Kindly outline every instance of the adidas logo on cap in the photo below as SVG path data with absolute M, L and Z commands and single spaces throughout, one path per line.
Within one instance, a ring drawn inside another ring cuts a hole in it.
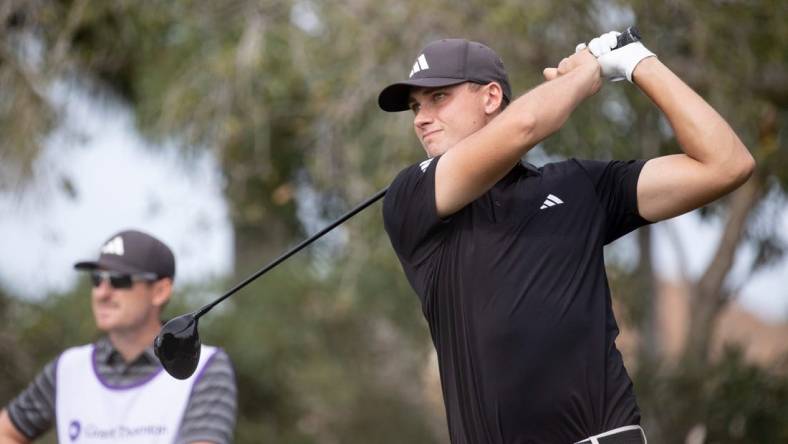
M 121 256 L 124 255 L 124 247 L 123 238 L 120 236 L 116 236 L 103 245 L 100 252 L 104 254 L 112 254 Z
M 412 78 L 414 74 L 420 71 L 424 70 L 429 69 L 429 66 L 426 59 L 425 55 L 421 54 L 414 63 L 411 71 L 408 78 Z

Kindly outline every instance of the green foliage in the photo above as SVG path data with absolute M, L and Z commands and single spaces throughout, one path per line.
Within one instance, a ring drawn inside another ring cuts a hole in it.
M 90 306 L 90 288 L 87 282 L 83 281 L 77 287 L 65 293 L 49 295 L 46 299 L 40 302 L 24 302 L 13 300 L 14 312 L 12 330 L 19 344 L 25 344 L 22 350 L 33 351 L 30 370 L 37 371 L 54 358 L 65 348 L 86 343 L 96 339 L 97 335 Z M 33 374 L 27 373 L 24 378 L 32 378 Z
M 712 365 L 700 371 L 662 366 L 642 369 L 637 376 L 636 391 L 646 419 L 645 424 L 651 440 L 658 442 L 685 442 L 686 435 L 694 428 L 703 429 L 708 443 L 751 443 L 784 442 L 788 439 L 788 425 L 785 420 L 785 413 L 788 409 L 788 378 L 778 365 L 768 370 L 747 362 L 741 350 L 732 346 L 725 349 L 720 359 Z

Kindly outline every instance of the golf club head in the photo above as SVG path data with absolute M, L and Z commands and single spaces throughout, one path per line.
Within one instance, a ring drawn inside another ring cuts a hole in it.
M 199 362 L 201 347 L 198 330 L 198 319 L 192 314 L 187 314 L 175 318 L 167 322 L 161 329 L 159 334 L 154 341 L 154 351 L 166 371 L 172 376 L 181 380 L 189 378 L 194 372 Z

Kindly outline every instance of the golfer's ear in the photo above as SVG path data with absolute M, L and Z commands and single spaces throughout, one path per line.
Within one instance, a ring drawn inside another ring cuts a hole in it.
M 498 111 L 502 103 L 503 97 L 503 92 L 501 86 L 496 82 L 491 82 L 485 86 L 486 93 L 484 97 L 485 102 L 484 105 L 485 112 L 488 114 L 492 114 Z
M 153 294 L 154 292 L 152 303 L 156 306 L 160 307 L 166 304 L 169 300 L 171 296 L 172 292 L 172 286 L 173 282 L 171 278 L 164 278 L 157 281 L 153 283 Z

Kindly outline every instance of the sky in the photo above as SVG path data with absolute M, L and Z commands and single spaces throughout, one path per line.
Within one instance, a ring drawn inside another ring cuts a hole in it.
M 66 291 L 75 284 L 79 274 L 71 268 L 77 260 L 97 258 L 99 246 L 115 232 L 129 228 L 147 231 L 168 243 L 176 255 L 178 268 L 176 284 L 208 282 L 229 273 L 233 266 L 233 236 L 227 206 L 222 197 L 222 178 L 215 160 L 207 150 L 188 160 L 172 145 L 151 144 L 136 132 L 130 110 L 110 96 L 91 94 L 61 83 L 53 89 L 52 98 L 64 111 L 64 121 L 46 142 L 44 153 L 35 165 L 35 177 L 25 193 L 0 193 L 0 282 L 15 294 L 32 299 L 42 298 L 50 291 Z M 655 225 L 655 262 L 660 273 L 667 277 L 679 277 L 681 263 L 668 233 L 671 229 L 680 240 L 686 257 L 686 272 L 696 277 L 710 261 L 721 232 L 719 222 L 702 220 L 695 212 Z M 784 260 L 766 271 L 749 278 L 743 286 L 738 301 L 751 312 L 768 321 L 788 320 L 788 286 L 784 285 L 788 270 L 788 260 Z M 739 255 L 729 282 L 738 287 L 747 275 L 745 271 L 753 256 L 751 249 L 743 248 Z M 311 232 L 321 228 L 309 223 L 308 195 L 301 193 L 300 215 Z M 614 243 L 620 257 L 633 249 L 634 239 L 631 235 Z M 777 208 L 779 232 L 788 233 L 788 208 Z M 62 177 L 70 178 L 75 192 L 72 196 L 61 189 Z

